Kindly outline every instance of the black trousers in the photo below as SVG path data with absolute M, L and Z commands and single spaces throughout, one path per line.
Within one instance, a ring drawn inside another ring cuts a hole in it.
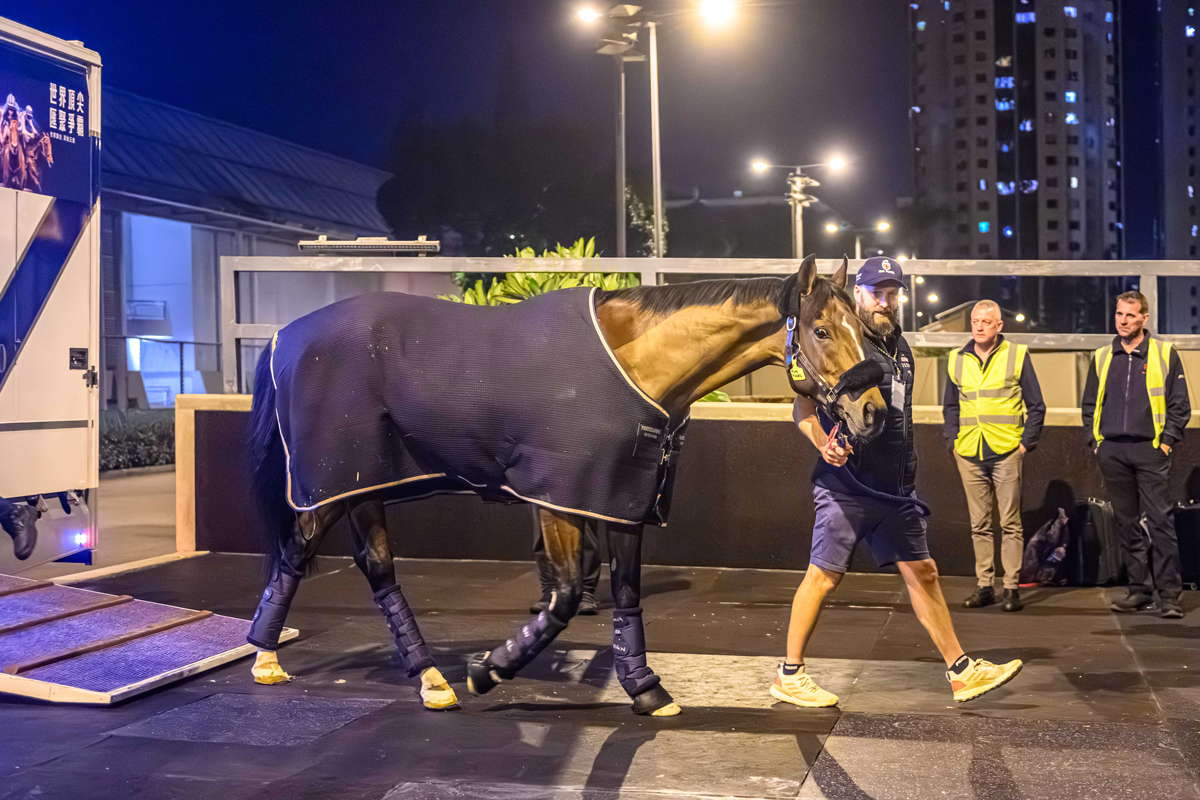
M 1114 511 L 1115 523 L 1123 546 L 1131 593 L 1151 597 L 1156 587 L 1162 600 L 1178 601 L 1182 588 L 1177 538 L 1168 497 L 1169 457 L 1149 442 L 1117 442 L 1105 440 L 1100 443 L 1097 453 L 1107 492 Z M 1149 540 L 1138 519 L 1143 513 L 1146 518 Z
M 584 518 L 585 523 L 581 532 L 581 571 L 583 579 L 583 592 L 594 595 L 601 572 L 599 543 L 599 526 L 603 524 L 591 518 Z M 555 583 L 550 560 L 546 554 L 537 507 L 532 505 L 535 532 L 534 555 L 543 595 L 548 596 L 553 589 Z

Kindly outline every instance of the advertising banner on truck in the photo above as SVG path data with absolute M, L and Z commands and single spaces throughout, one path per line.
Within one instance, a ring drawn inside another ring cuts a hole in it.
M 93 159 L 95 154 L 89 134 L 88 117 L 87 75 L 84 69 L 47 59 L 0 42 L 0 174 L 3 187 L 43 194 L 91 206 L 93 202 Z

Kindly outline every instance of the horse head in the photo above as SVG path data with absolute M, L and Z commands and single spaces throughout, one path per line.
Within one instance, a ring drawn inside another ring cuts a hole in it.
M 878 386 L 885 377 L 882 365 L 866 356 L 864 348 L 865 330 L 855 310 L 855 302 L 848 292 L 848 263 L 846 259 L 831 279 L 818 276 L 815 259 L 810 256 L 804 259 L 797 274 L 789 279 L 785 332 L 785 366 L 794 391 L 811 399 L 850 436 L 862 440 L 873 438 L 882 430 L 886 415 L 886 405 Z
M 51 138 L 49 134 L 43 133 L 40 143 L 42 154 L 48 165 L 54 165 L 51 142 Z

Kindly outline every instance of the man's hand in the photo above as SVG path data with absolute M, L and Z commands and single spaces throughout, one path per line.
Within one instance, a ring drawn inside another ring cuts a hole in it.
M 1027 451 L 1025 447 L 1022 442 L 1022 444 L 1019 444 L 1019 450 L 1022 455 L 1024 455 Z
M 1160 444 L 1160 448 L 1163 452 L 1165 454 L 1169 456 L 1171 451 L 1171 446 L 1167 444 L 1163 443 L 1164 444 Z
M 839 467 L 845 465 L 849 454 L 853 452 L 852 447 L 847 444 L 844 448 L 838 445 L 835 439 L 830 439 L 821 450 L 821 454 L 823 459 L 832 466 Z

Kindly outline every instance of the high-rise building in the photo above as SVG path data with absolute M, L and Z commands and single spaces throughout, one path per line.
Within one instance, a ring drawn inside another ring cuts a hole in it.
M 1162 196 L 1161 257 L 1176 260 L 1188 260 L 1200 255 L 1200 217 L 1197 213 L 1198 193 L 1200 189 L 1200 144 L 1196 71 L 1200 64 L 1197 52 L 1200 42 L 1197 32 L 1200 24 L 1196 9 L 1199 0 L 1161 0 L 1159 7 L 1159 38 L 1161 98 Z
M 916 161 L 916 202 L 928 222 L 918 255 L 929 258 L 1099 259 L 1117 257 L 1121 254 L 1120 163 L 1116 43 L 1113 0 L 922 0 L 910 3 L 912 54 L 912 135 Z

